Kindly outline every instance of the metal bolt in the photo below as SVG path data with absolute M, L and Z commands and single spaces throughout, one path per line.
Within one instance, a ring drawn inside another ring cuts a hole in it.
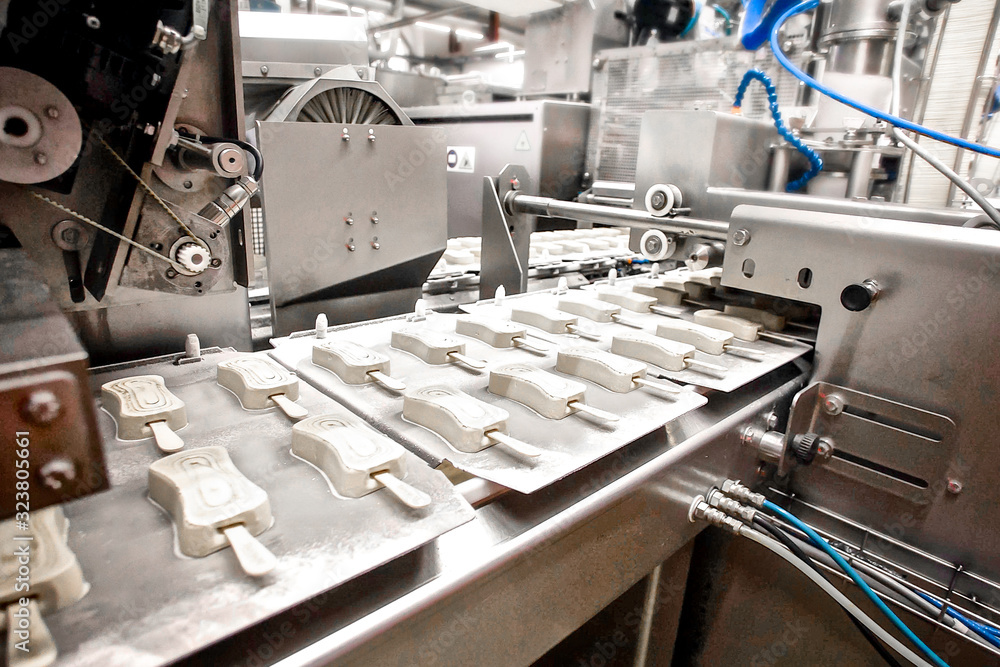
M 260 68 L 260 73 L 263 75 L 267 75 L 269 71 L 269 69 L 267 65 L 261 65 Z
M 380 244 L 377 239 L 378 238 L 374 238 L 371 243 L 371 247 L 376 250 L 380 249 Z
M 349 225 L 353 225 L 354 224 L 354 220 L 352 216 L 349 215 L 344 218 L 345 223 Z
M 373 213 L 370 219 L 373 225 L 374 224 L 378 224 L 379 222 L 379 218 Z
M 342 141 L 346 142 L 350 140 L 350 137 L 349 132 L 347 127 L 344 127 L 342 133 Z
M 222 265 L 222 261 L 221 260 L 217 258 L 213 258 L 210 262 L 210 266 L 214 268 L 218 268 Z
M 963 488 L 963 484 L 958 480 L 953 478 L 949 478 L 947 482 L 947 490 L 950 494 L 956 495 L 962 492 Z
M 665 206 L 666 202 L 666 198 L 664 192 L 657 191 L 651 196 L 651 200 L 650 202 L 653 208 L 657 210 L 661 210 Z
M 824 462 L 829 460 L 832 456 L 834 450 L 832 443 L 825 438 L 821 438 L 817 444 L 816 455 L 816 459 Z
M 40 468 L 39 473 L 43 484 L 47 487 L 54 490 L 59 490 L 66 484 L 75 479 L 77 475 L 77 471 L 75 463 L 69 459 L 62 457 L 58 457 L 46 463 Z
M 373 143 L 375 142 L 376 138 L 373 129 L 369 129 L 368 140 Z
M 511 181 L 511 186 L 513 190 L 518 190 L 520 187 L 520 183 L 518 178 L 514 177 Z
M 744 246 L 750 243 L 751 237 L 749 230 L 742 228 L 733 233 L 733 243 L 737 246 Z
M 61 239 L 67 244 L 71 246 L 75 246 L 79 243 L 80 237 L 80 231 L 74 227 L 67 227 L 61 231 Z
M 315 67 L 313 71 L 315 76 L 319 77 L 322 73 L 322 68 L 318 66 L 316 67 Z
M 186 189 L 191 189 L 193 186 L 193 182 L 189 180 L 187 180 L 183 182 L 183 187 Z
M 822 405 L 825 412 L 831 415 L 838 415 L 843 411 L 844 405 L 843 399 L 839 395 L 831 394 L 823 399 Z
M 355 243 L 351 242 L 346 243 L 346 247 L 350 252 L 354 252 L 356 249 Z
M 59 110 L 54 106 L 48 106 L 45 110 L 46 116 L 51 119 L 58 119 L 59 115 Z
M 167 278 L 171 279 L 175 278 L 178 274 L 175 270 L 171 268 L 166 270 L 165 274 Z
M 144 129 L 144 133 L 149 136 L 153 136 L 156 132 L 156 126 L 155 126 L 151 124 L 147 124 Z
M 766 415 L 765 419 L 765 423 L 768 430 L 774 430 L 778 424 L 779 418 L 776 412 L 772 411 Z
M 740 444 L 747 446 L 754 446 L 754 439 L 756 435 L 756 429 L 752 426 L 748 426 L 743 429 L 740 435 Z
M 43 152 L 36 152 L 34 155 L 34 161 L 39 165 L 45 165 L 47 162 L 47 155 Z
M 357 73 L 358 71 L 358 74 L 361 79 L 365 79 L 366 77 L 366 70 L 363 68 L 358 68 Z
M 37 390 L 30 394 L 23 407 L 23 414 L 28 420 L 41 425 L 47 424 L 53 421 L 59 416 L 61 409 L 61 405 L 56 395 L 52 392 L 48 390 Z

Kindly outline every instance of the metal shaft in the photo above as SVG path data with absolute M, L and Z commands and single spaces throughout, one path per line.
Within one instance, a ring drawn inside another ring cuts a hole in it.
M 683 217 L 672 218 L 656 217 L 645 211 L 564 201 L 551 198 L 528 195 L 512 191 L 505 199 L 505 207 L 509 214 L 524 214 L 573 219 L 587 222 L 647 229 L 659 229 L 683 234 L 726 240 L 729 228 L 728 223 Z

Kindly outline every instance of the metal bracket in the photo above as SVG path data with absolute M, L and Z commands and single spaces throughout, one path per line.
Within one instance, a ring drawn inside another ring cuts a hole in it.
M 531 192 L 531 180 L 524 166 L 508 164 L 502 169 L 498 178 L 484 177 L 483 196 L 482 252 L 480 280 L 480 299 L 492 298 L 497 288 L 503 284 L 507 294 L 515 294 L 527 291 L 530 235 L 535 229 L 535 216 L 524 214 L 507 215 L 504 202 L 508 194 L 514 191 Z
M 948 417 L 829 383 L 819 382 L 806 388 L 795 397 L 788 428 L 789 441 L 797 434 L 813 433 L 836 444 L 832 456 L 822 467 L 833 473 L 882 490 L 919 504 L 930 502 L 936 479 L 946 472 L 954 452 L 956 424 Z M 786 456 L 779 472 L 786 472 L 790 462 Z M 801 474 L 809 474 L 808 470 L 802 469 Z

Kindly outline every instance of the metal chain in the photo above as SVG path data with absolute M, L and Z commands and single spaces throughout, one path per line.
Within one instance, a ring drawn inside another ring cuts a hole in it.
M 168 263 L 176 270 L 184 270 L 181 265 L 168 257 L 157 252 L 73 210 L 39 193 L 32 190 L 27 190 L 31 195 L 72 216 L 94 227 L 99 230 L 111 235 L 128 244 L 154 257 L 162 260 Z
M 184 231 L 194 242 L 201 246 L 207 251 L 211 252 L 207 244 L 197 237 L 180 218 L 139 176 L 117 153 L 102 137 L 97 137 L 101 143 L 124 169 L 130 173 L 144 191 L 157 201 L 168 214 Z

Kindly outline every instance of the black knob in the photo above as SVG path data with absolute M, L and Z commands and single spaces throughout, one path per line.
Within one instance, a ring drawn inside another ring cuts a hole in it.
M 792 449 L 795 457 L 801 464 L 808 465 L 813 461 L 817 453 L 819 437 L 817 434 L 809 433 L 795 436 L 792 441 Z
M 853 284 L 845 287 L 841 294 L 840 300 L 843 306 L 848 310 L 854 312 L 859 312 L 866 309 L 875 301 L 879 294 L 880 290 L 879 285 L 873 280 L 869 279 L 857 284 Z

